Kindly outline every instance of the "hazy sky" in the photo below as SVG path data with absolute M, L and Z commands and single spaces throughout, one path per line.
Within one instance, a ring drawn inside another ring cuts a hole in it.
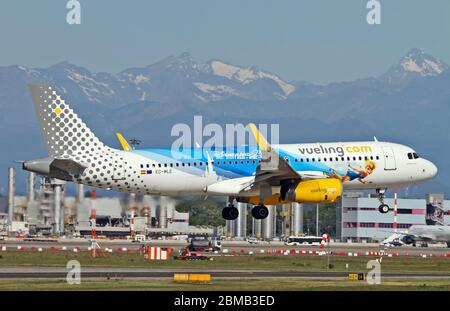
M 68 61 L 88 68 L 93 71 L 117 72 L 128 67 L 149 65 L 169 55 L 189 52 L 199 61 L 219 58 L 232 63 L 245 66 L 254 65 L 273 72 L 288 80 L 303 80 L 320 83 L 347 80 L 381 74 L 412 47 L 422 48 L 427 52 L 450 63 L 450 0 L 380 0 L 382 7 L 381 25 L 368 25 L 366 21 L 366 0 L 295 0 L 273 1 L 251 0 L 185 0 L 143 1 L 103 0 L 81 0 L 82 25 L 67 25 L 66 20 L 66 0 L 1 0 L 0 5 L 0 66 L 17 64 L 34 67 L 45 67 L 61 61 Z

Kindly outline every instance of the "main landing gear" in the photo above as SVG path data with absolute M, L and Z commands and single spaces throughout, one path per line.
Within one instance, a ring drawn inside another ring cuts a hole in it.
M 239 212 L 237 208 L 232 205 L 227 205 L 222 211 L 222 217 L 226 220 L 234 220 L 238 218 L 239 214 Z
M 222 217 L 226 220 L 234 220 L 238 218 L 239 214 L 239 212 L 237 208 L 231 203 L 229 203 L 229 205 L 222 209 Z M 268 217 L 269 211 L 267 207 L 261 204 L 253 207 L 252 211 L 252 216 L 256 219 L 264 219 Z
M 384 214 L 389 212 L 390 209 L 388 205 L 384 203 L 384 197 L 386 189 L 376 189 L 376 190 L 378 197 L 379 200 L 381 204 L 379 206 L 379 212 Z
M 264 219 L 268 216 L 269 212 L 268 208 L 265 206 L 261 204 L 262 205 L 257 205 L 253 207 L 252 212 L 252 216 L 256 219 Z

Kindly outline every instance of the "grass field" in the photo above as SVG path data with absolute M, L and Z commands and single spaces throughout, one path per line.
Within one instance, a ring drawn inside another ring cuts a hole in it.
M 46 251 L 41 253 L 37 252 L 7 251 L 9 252 L 0 252 L 0 267 L 15 266 L 46 266 L 65 267 L 68 261 L 74 259 L 78 260 L 82 267 L 127 267 L 160 269 L 181 268 L 209 270 L 216 269 L 251 269 L 288 271 L 292 270 L 301 271 L 327 271 L 327 256 L 275 255 L 269 256 L 265 255 L 219 256 L 212 261 L 182 261 L 178 260 L 160 261 L 147 261 L 137 253 L 119 253 L 109 254 L 105 257 L 91 258 L 89 252 L 56 252 Z M 440 273 L 445 272 L 450 273 L 450 258 L 442 258 L 434 257 L 428 258 L 406 257 L 383 257 L 382 262 L 382 269 L 385 273 L 389 271 L 432 272 Z M 366 265 L 368 260 L 376 258 L 363 256 L 357 257 L 346 257 L 330 256 L 330 262 L 333 266 L 332 271 L 367 271 Z
M 286 279 L 271 278 L 269 282 L 267 279 L 213 279 L 210 284 L 195 284 L 189 283 L 185 284 L 177 283 L 171 280 L 165 279 L 155 279 L 147 280 L 135 279 L 131 280 L 111 279 L 107 280 L 94 279 L 84 280 L 78 285 L 70 285 L 62 280 L 45 280 L 23 279 L 17 280 L 13 279 L 5 280 L 0 280 L 0 291 L 11 290 L 38 290 L 42 291 L 61 290 L 128 290 L 133 291 L 156 290 L 180 290 L 185 291 L 208 290 L 266 290 L 270 291 L 283 290 L 327 290 L 331 291 L 364 290 L 400 290 L 404 291 L 421 290 L 437 290 L 446 291 L 450 290 L 450 285 L 448 280 L 394 280 L 384 281 L 379 285 L 369 285 L 363 281 L 356 281 L 338 280 L 334 281 L 322 280 Z

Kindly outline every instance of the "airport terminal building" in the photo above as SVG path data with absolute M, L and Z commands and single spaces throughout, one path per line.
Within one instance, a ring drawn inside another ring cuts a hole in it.
M 385 199 L 385 203 L 392 207 L 389 213 L 383 214 L 378 211 L 379 202 L 377 198 L 373 198 L 358 196 L 348 196 L 343 198 L 341 206 L 337 206 L 337 230 L 336 239 L 345 242 L 371 242 L 380 241 L 393 234 L 394 230 L 394 214 L 392 210 L 394 206 L 394 199 Z M 425 199 L 398 199 L 398 206 L 397 227 L 399 231 L 405 231 L 412 225 L 423 225 L 427 224 L 427 204 L 430 200 Z M 450 225 L 450 200 L 442 200 L 442 225 Z

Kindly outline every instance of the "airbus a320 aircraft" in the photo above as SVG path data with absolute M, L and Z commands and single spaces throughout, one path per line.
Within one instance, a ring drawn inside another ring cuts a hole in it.
M 180 150 L 166 149 L 147 149 L 133 150 L 122 136 L 118 135 L 124 150 L 114 149 L 103 144 L 69 106 L 53 87 L 48 85 L 29 85 L 49 157 L 23 162 L 23 169 L 43 175 L 96 187 L 131 193 L 155 195 L 220 195 L 229 197 L 229 204 L 222 211 L 223 218 L 230 220 L 238 218 L 238 210 L 233 205 L 233 201 L 253 203 L 252 216 L 257 219 L 265 219 L 269 213 L 266 205 L 282 204 L 291 202 L 312 203 L 332 203 L 340 198 L 344 189 L 376 189 L 380 202 L 379 211 L 386 214 L 390 207 L 383 202 L 385 190 L 391 187 L 402 187 L 428 180 L 436 175 L 437 169 L 433 163 L 420 157 L 410 147 L 398 144 L 378 141 L 270 145 L 260 133 L 254 124 L 248 124 L 256 142 L 255 146 L 236 146 L 231 148 L 192 148 Z
M 395 242 L 402 244 L 412 244 L 414 245 L 418 242 L 422 242 L 421 244 L 425 246 L 430 242 L 445 242 L 450 249 L 450 226 L 436 225 L 412 225 L 408 230 L 404 231 L 400 231 L 387 238 L 382 244 L 391 244 Z

